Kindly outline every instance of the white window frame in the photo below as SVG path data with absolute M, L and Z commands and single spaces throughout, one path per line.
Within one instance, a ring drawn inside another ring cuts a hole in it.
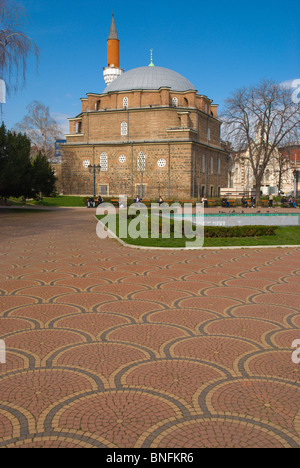
M 123 108 L 128 108 L 129 101 L 127 96 L 126 95 L 123 99 Z
M 141 150 L 138 154 L 137 163 L 137 170 L 141 172 L 145 171 L 146 169 L 146 156 L 144 152 L 142 151 Z
M 121 124 L 121 136 L 127 136 L 128 134 L 128 125 L 126 121 L 123 121 Z
M 100 162 L 101 170 L 102 172 L 106 172 L 108 169 L 108 156 L 106 152 L 102 152 L 100 156 Z
M 172 106 L 174 107 L 178 107 L 178 98 L 177 97 L 173 97 L 172 100 Z

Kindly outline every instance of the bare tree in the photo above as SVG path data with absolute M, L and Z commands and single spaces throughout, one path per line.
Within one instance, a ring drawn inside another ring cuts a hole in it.
M 221 118 L 223 122 L 223 128 L 226 139 L 231 141 L 235 149 L 236 153 L 248 157 L 254 174 L 256 198 L 260 199 L 260 189 L 265 170 L 272 157 L 280 146 L 292 138 L 297 142 L 300 128 L 300 104 L 292 101 L 292 94 L 291 90 L 271 80 L 263 80 L 259 84 L 238 90 L 229 98 L 225 102 L 224 112 Z
M 55 139 L 63 137 L 63 130 L 56 120 L 50 115 L 50 108 L 35 99 L 32 103 L 27 106 L 27 114 L 20 123 L 16 124 L 16 131 L 24 133 L 30 138 L 32 145 L 32 152 L 36 154 L 39 151 L 46 156 L 51 161 L 53 161 L 55 157 Z
M 27 19 L 25 8 L 14 0 L 0 0 L 0 77 L 6 81 L 8 92 L 16 91 L 20 83 L 20 77 L 25 82 L 27 58 L 32 54 L 36 57 L 38 63 L 39 51 L 35 41 L 26 34 L 25 30 Z

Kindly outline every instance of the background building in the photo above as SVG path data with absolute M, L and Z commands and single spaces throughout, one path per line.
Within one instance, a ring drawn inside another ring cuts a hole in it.
M 146 198 L 156 198 L 160 194 L 165 198 L 200 197 L 204 195 L 211 197 L 219 196 L 221 187 L 227 185 L 228 163 L 228 153 L 220 138 L 220 122 L 217 116 L 217 106 L 206 95 L 201 95 L 190 81 L 176 72 L 153 64 L 152 57 L 149 65 L 124 72 L 119 65 L 119 41 L 113 17 L 107 43 L 108 65 L 103 71 L 104 78 L 107 85 L 102 93 L 88 93 L 81 101 L 80 113 L 75 117 L 69 119 L 70 129 L 66 137 L 66 142 L 62 147 L 62 173 L 63 193 L 68 194 L 91 194 L 93 190 L 93 181 L 88 166 L 100 164 L 101 168 L 96 175 L 96 192 L 106 196 L 116 196 L 125 194 L 129 197 L 133 197 L 137 194 Z

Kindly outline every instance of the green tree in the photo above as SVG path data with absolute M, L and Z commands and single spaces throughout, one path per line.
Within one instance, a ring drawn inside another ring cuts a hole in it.
M 55 190 L 55 185 L 56 179 L 55 174 L 46 156 L 39 152 L 34 159 L 32 165 L 32 186 L 33 194 L 35 195 L 39 194 L 40 197 L 45 196 L 50 196 Z
M 30 141 L 26 135 L 9 131 L 6 131 L 3 124 L 0 129 L 0 195 L 5 198 L 9 198 L 11 196 L 18 197 L 23 196 L 28 197 L 32 197 L 32 164 L 30 158 Z

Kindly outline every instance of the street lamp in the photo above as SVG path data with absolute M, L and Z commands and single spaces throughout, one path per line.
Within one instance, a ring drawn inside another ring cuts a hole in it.
M 96 194 L 96 173 L 98 174 L 100 172 L 101 168 L 100 164 L 98 165 L 92 164 L 94 165 L 89 164 L 88 167 L 89 172 L 92 173 L 93 173 L 93 195 L 95 198 Z
M 295 155 L 294 169 L 293 173 L 294 177 L 294 197 L 297 198 L 297 189 L 298 179 L 297 162 L 297 156 L 295 152 L 294 157 Z

